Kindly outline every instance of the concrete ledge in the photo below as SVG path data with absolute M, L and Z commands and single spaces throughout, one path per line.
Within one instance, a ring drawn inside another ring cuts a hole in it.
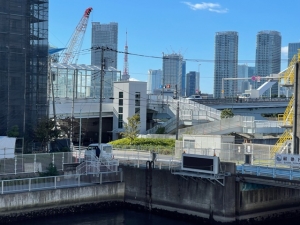
M 108 183 L 110 184 L 95 185 L 80 187 L 76 187 L 59 189 L 38 191 L 26 192 L 9 194 L 5 194 L 1 196 L 0 201 L 0 213 L 7 212 L 12 212 L 18 210 L 37 209 L 41 207 L 56 207 L 60 205 L 71 205 L 88 202 L 120 201 L 124 201 L 125 183 Z

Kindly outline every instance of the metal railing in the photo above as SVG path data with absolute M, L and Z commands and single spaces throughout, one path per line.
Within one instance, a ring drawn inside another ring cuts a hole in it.
M 218 110 L 195 102 L 184 98 L 174 99 L 172 97 L 168 96 L 161 96 L 157 95 L 159 96 L 150 96 L 150 99 L 148 101 L 148 105 L 151 104 L 162 104 L 167 105 L 168 109 L 172 111 L 173 115 L 176 115 L 176 111 L 178 100 L 180 105 L 179 109 L 180 117 L 180 123 L 183 123 L 183 120 L 197 120 L 202 119 L 210 121 L 216 120 L 220 120 L 221 112 Z M 172 117 L 172 118 L 165 122 L 165 123 L 157 125 L 154 127 L 146 131 L 147 134 L 155 133 L 157 129 L 161 127 L 165 127 L 171 130 L 173 130 L 170 128 L 176 126 L 176 117 Z
M 273 121 L 255 120 L 255 118 L 251 116 L 233 116 L 235 117 L 223 119 L 219 121 L 215 121 L 213 122 L 196 125 L 195 125 L 191 127 L 179 129 L 179 135 L 181 136 L 184 134 L 220 134 L 230 129 L 234 129 L 235 132 L 252 133 L 256 133 L 260 128 L 260 133 L 263 133 L 264 129 L 274 128 L 278 128 L 279 129 L 283 122 Z M 272 132 L 264 132 L 266 133 L 270 133 Z M 276 132 L 280 132 L 279 130 Z
M 94 183 L 99 183 L 101 184 L 109 182 L 122 182 L 123 178 L 122 171 L 115 172 L 109 172 L 97 174 L 83 175 L 79 174 L 56 176 L 19 179 L 4 180 L 0 181 L 1 187 L 1 194 L 4 194 L 18 192 L 26 192 L 38 190 L 53 189 L 63 188 L 68 187 L 73 187 L 86 186 L 90 185 Z
M 278 178 L 292 180 L 300 180 L 300 168 L 296 168 L 292 167 L 288 168 L 276 167 L 276 165 L 273 167 L 262 166 L 258 165 L 259 166 L 247 165 L 241 165 L 237 166 L 237 172 L 243 174 L 249 174 L 259 176 L 265 176 L 274 178 Z

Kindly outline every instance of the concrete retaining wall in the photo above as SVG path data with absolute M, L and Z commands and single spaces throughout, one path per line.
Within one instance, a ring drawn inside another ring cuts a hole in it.
M 278 210 L 282 211 L 282 209 L 286 209 L 287 212 L 289 208 L 300 207 L 300 190 L 296 189 L 269 186 L 268 188 L 258 189 L 254 190 L 242 191 L 238 192 L 240 193 L 237 207 L 238 211 L 238 215 L 244 217 L 247 215 L 265 212 L 266 215 L 270 212 Z
M 206 180 L 194 180 L 190 178 L 186 179 L 178 175 L 172 175 L 170 171 L 154 169 L 152 176 L 152 206 L 157 208 L 200 216 L 201 217 L 208 218 L 212 212 L 215 220 L 224 222 L 235 221 L 235 215 L 236 211 L 235 206 L 236 202 L 235 197 L 235 177 L 226 177 L 225 186 L 224 187 L 217 183 L 213 184 Z M 129 167 L 122 167 L 123 171 L 124 181 L 126 182 L 125 193 L 125 201 L 145 205 L 146 193 L 146 170 Z M 227 172 L 228 171 L 235 173 L 235 165 L 230 163 L 226 163 Z
M 94 185 L 82 187 L 76 187 L 60 189 L 28 192 L 9 194 L 2 195 L 0 199 L 0 213 L 9 212 L 16 210 L 27 210 L 31 208 L 34 209 L 45 207 L 79 204 L 90 202 L 117 201 L 123 201 L 124 197 L 125 183 L 109 183 L 111 184 Z

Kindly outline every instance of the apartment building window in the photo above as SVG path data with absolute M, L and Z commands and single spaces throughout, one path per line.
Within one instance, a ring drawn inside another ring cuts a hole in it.
M 135 106 L 140 106 L 140 92 L 135 92 Z

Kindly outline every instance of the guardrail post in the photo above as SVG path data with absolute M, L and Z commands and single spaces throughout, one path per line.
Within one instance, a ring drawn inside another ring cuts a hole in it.
M 56 179 L 56 175 L 54 178 L 54 188 L 56 189 L 57 188 Z
M 272 172 L 273 176 L 271 177 L 275 178 L 276 176 L 276 172 L 275 174 L 276 167 L 274 168 L 272 168 Z
M 242 164 L 242 174 L 244 174 L 244 164 Z
M 29 178 L 29 191 L 31 191 L 31 178 Z

